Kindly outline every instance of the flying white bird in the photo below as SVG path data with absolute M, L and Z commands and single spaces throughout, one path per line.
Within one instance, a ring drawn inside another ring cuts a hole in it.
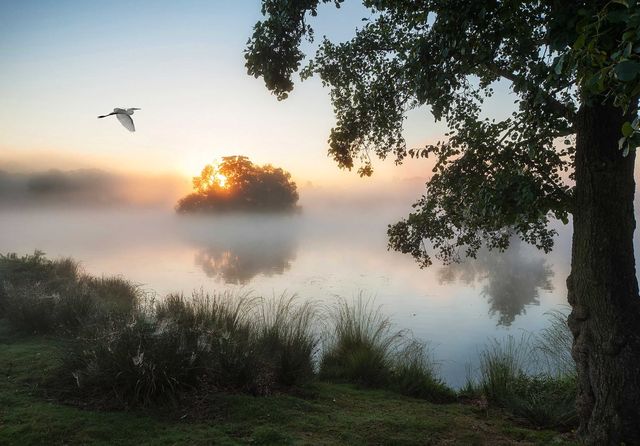
M 135 132 L 135 127 L 133 121 L 131 117 L 135 110 L 142 110 L 139 108 L 131 108 L 125 109 L 119 108 L 115 108 L 112 113 L 105 115 L 98 116 L 98 118 L 104 118 L 111 115 L 116 115 L 117 118 L 124 127 L 131 132 Z

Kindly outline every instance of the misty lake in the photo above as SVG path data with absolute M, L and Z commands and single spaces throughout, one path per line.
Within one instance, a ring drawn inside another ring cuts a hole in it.
M 480 253 L 476 260 L 450 266 L 436 264 L 422 271 L 410 257 L 386 249 L 386 227 L 407 212 L 393 207 L 361 208 L 346 205 L 304 210 L 301 214 L 285 216 L 234 216 L 198 218 L 176 216 L 170 209 L 136 210 L 25 209 L 0 211 L 0 244 L 3 252 L 29 253 L 39 248 L 50 257 L 69 256 L 80 261 L 87 272 L 98 275 L 121 275 L 160 295 L 177 291 L 240 289 L 267 297 L 284 293 L 296 293 L 302 298 L 330 303 L 338 296 L 350 298 L 362 293 L 374 297 L 400 328 L 410 329 L 416 337 L 430 342 L 441 365 L 441 375 L 450 385 L 461 386 L 465 378 L 465 365 L 477 361 L 478 350 L 490 338 L 512 334 L 519 336 L 522 330 L 536 331 L 546 325 L 545 312 L 566 305 L 566 277 L 569 271 L 570 229 L 560 226 L 555 251 L 547 256 L 524 243 L 516 243 L 505 253 Z

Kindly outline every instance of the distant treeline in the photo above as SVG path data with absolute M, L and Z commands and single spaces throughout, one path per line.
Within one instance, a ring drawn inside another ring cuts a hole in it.
M 60 205 L 105 206 L 124 204 L 145 204 L 165 202 L 176 196 L 178 191 L 184 188 L 178 177 L 147 177 L 119 174 L 96 169 L 59 170 L 52 169 L 39 172 L 10 172 L 0 169 L 0 203 L 12 205 L 41 205 L 45 204 Z

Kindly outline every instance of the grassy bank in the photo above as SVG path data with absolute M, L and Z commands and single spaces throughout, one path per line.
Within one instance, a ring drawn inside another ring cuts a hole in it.
M 47 378 L 59 367 L 65 342 L 49 337 L 16 335 L 5 322 L 0 324 L 0 443 L 8 445 L 112 445 L 125 444 L 148 445 L 230 445 L 239 444 L 272 445 L 302 444 L 315 445 L 345 444 L 356 445 L 381 444 L 417 445 L 434 444 L 486 444 L 497 445 L 522 444 L 573 444 L 562 434 L 549 430 L 538 430 L 527 427 L 498 409 L 486 409 L 471 405 L 456 404 L 437 405 L 384 390 L 362 389 L 352 385 L 317 382 L 300 395 L 279 393 L 266 397 L 256 397 L 240 393 L 218 393 L 188 400 L 184 404 L 153 406 L 122 411 L 112 411 L 83 408 L 81 404 L 61 404 L 47 387 Z
M 566 348 L 558 343 L 567 336 L 561 316 L 538 338 L 519 345 L 494 343 L 481 353 L 481 366 L 458 393 L 441 381 L 427 346 L 395 327 L 373 302 L 361 296 L 353 301 L 341 300 L 328 309 L 290 296 L 267 300 L 246 295 L 196 293 L 187 297 L 176 294 L 154 301 L 124 279 L 90 277 L 70 259 L 51 261 L 38 254 L 22 257 L 10 255 L 0 257 L 0 372 L 3 378 L 0 394 L 0 443 L 18 444 L 404 444 L 540 444 L 566 441 L 574 420 L 572 399 L 576 389 L 570 363 L 566 363 Z M 536 363 L 547 363 L 547 370 L 528 370 L 526 360 L 536 355 Z

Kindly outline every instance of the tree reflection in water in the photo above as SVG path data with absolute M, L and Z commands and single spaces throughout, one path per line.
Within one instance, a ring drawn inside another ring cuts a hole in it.
M 213 220 L 201 219 L 195 220 L 189 232 L 192 242 L 199 246 L 195 256 L 195 262 L 208 277 L 214 278 L 229 284 L 243 285 L 248 283 L 257 275 L 269 276 L 282 274 L 290 268 L 296 256 L 298 231 L 295 217 L 280 217 L 258 214 L 219 218 Z
M 493 318 L 497 313 L 498 319 L 498 325 L 510 326 L 518 315 L 526 314 L 526 307 L 532 305 L 539 305 L 539 296 L 540 290 L 549 291 L 553 289 L 551 281 L 553 273 L 550 267 L 542 256 L 532 257 L 521 252 L 521 242 L 515 239 L 508 250 L 502 253 L 485 251 L 479 252 L 477 259 L 469 259 L 463 263 L 447 265 L 439 270 L 439 282 L 443 284 L 452 283 L 457 281 L 470 285 L 483 283 L 481 291 L 482 295 L 486 297 L 489 304 L 489 313 Z
M 223 243 L 207 246 L 196 253 L 195 261 L 202 269 L 208 277 L 218 278 L 229 284 L 246 284 L 257 275 L 262 274 L 266 276 L 281 274 L 288 270 L 295 257 L 295 245 L 289 240 L 248 240 L 244 241 L 236 240 L 228 240 Z

